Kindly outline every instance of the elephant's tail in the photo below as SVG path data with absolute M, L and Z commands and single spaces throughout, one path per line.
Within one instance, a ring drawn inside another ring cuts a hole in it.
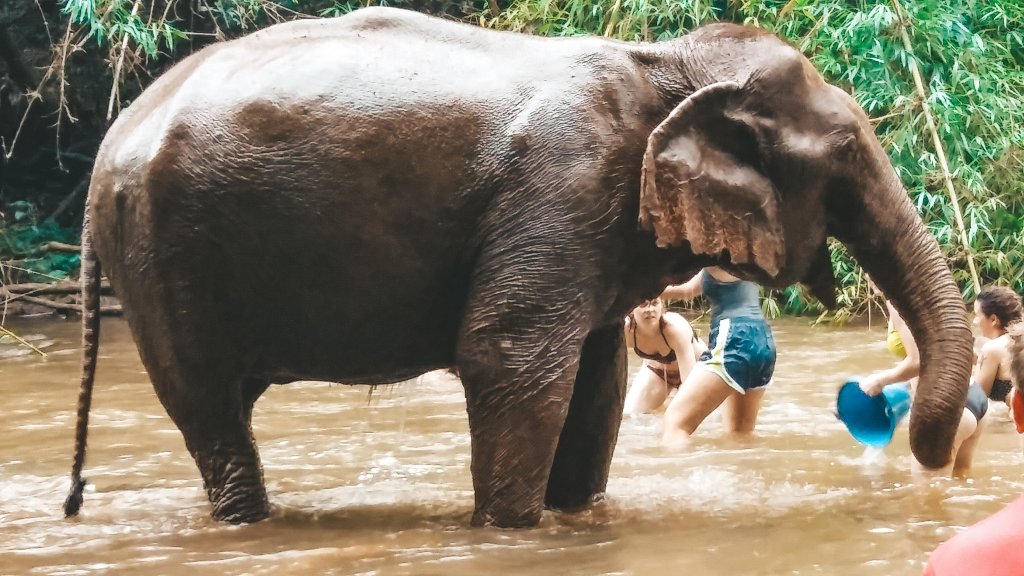
M 83 224 L 81 248 L 81 271 L 80 275 L 82 314 L 82 367 L 75 436 L 75 448 L 70 491 L 64 505 L 65 517 L 76 516 L 83 501 L 83 493 L 85 482 L 81 475 L 84 463 L 89 417 L 98 351 L 100 319 L 99 308 L 100 284 L 100 265 L 92 245 L 89 211 L 87 202 Z

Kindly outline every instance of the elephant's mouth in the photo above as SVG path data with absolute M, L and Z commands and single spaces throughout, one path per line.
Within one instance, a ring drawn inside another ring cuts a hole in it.
M 809 290 L 812 295 L 828 308 L 834 307 L 836 300 L 836 292 L 837 286 L 832 266 L 830 253 L 827 243 L 822 242 L 807 266 L 800 268 L 789 266 L 784 267 L 775 274 L 771 274 L 759 267 L 755 263 L 733 264 L 723 264 L 723 268 L 738 276 L 768 287 L 783 288 L 797 282 L 804 284 Z

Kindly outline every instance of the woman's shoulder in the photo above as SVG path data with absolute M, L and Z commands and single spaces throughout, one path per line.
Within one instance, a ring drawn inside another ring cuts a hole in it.
M 1012 340 L 1008 334 L 1003 335 L 987 341 L 981 347 L 981 351 L 985 354 L 999 358 L 1008 358 L 1010 354 L 1010 348 L 1012 344 Z
M 664 329 L 681 330 L 685 335 L 692 331 L 692 327 L 685 317 L 675 312 L 665 312 L 662 316 Z
M 1008 349 L 1012 341 L 1010 335 L 1005 333 L 1002 335 L 985 342 L 982 347 L 992 349 Z

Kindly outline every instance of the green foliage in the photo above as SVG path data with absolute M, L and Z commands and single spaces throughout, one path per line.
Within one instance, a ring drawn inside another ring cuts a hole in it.
M 492 10 L 500 4 L 483 0 L 355 0 L 195 0 L 194 4 L 227 30 L 243 30 L 262 25 L 287 12 L 334 17 L 368 4 L 394 5 L 427 11 L 468 14 L 467 19 L 484 26 L 554 36 L 597 34 L 624 40 L 654 41 L 672 38 L 711 21 L 730 21 L 765 27 L 783 36 L 805 53 L 829 81 L 849 91 L 871 117 L 877 133 L 914 203 L 946 254 L 966 299 L 974 296 L 961 235 L 910 68 L 915 64 L 920 70 L 965 221 L 965 232 L 983 283 L 996 282 L 1024 290 L 1024 108 L 1024 0 L 904 0 L 901 4 L 909 16 L 910 52 L 902 42 L 903 25 L 891 0 L 512 0 L 496 15 Z M 188 35 L 183 22 L 168 17 L 179 12 L 154 10 L 154 0 L 62 0 L 73 21 L 87 27 L 99 43 L 127 40 L 152 56 L 162 49 L 174 51 L 175 41 Z M 769 292 L 769 313 L 817 315 L 820 321 L 840 322 L 866 311 L 870 301 L 861 272 L 838 243 L 830 247 L 839 287 L 839 311 L 828 315 L 800 286 Z
M 89 36 L 102 46 L 127 42 L 126 47 L 133 49 L 138 46 L 148 58 L 174 52 L 179 42 L 193 35 L 207 33 L 187 29 L 203 18 L 211 18 L 218 36 L 227 36 L 260 28 L 272 23 L 298 17 L 329 17 L 340 16 L 359 8 L 374 5 L 400 7 L 433 13 L 458 14 L 477 11 L 487 6 L 487 0 L 61 0 L 62 11 L 68 15 L 71 22 L 88 30 Z
M 492 27 L 550 36 L 567 36 L 585 34 L 603 35 L 625 40 L 644 40 L 649 41 L 669 39 L 707 22 L 715 21 L 721 11 L 713 2 L 690 0 L 617 0 L 613 1 L 587 0 L 568 1 L 546 0 L 514 1 L 508 9 L 495 19 L 482 15 L 481 23 Z
M 77 243 L 79 231 L 61 227 L 51 222 L 36 223 L 34 210 L 29 204 L 22 202 L 22 206 L 17 206 L 13 224 L 5 226 L 0 220 L 0 284 L 27 282 L 41 282 L 65 279 L 80 266 L 78 253 L 41 251 L 40 246 L 46 242 L 53 241 L 67 243 Z
M 62 0 L 62 11 L 68 15 L 72 23 L 88 28 L 90 36 L 100 45 L 116 43 L 126 38 L 134 46 L 140 47 L 148 57 L 155 57 L 160 53 L 161 47 L 173 52 L 176 41 L 186 38 L 186 34 L 175 26 L 165 18 L 153 18 L 154 14 L 149 10 L 142 11 L 143 3 L 139 0 Z
M 847 89 L 874 120 L 878 135 L 919 211 L 947 255 L 966 299 L 975 295 L 949 194 L 945 188 L 938 158 L 910 69 L 912 60 L 919 66 L 965 220 L 965 231 L 983 283 L 995 282 L 1010 285 L 1020 292 L 1024 287 L 1024 259 L 1021 250 L 1022 206 L 1019 193 L 1024 189 L 1024 164 L 1020 153 L 1024 145 L 1024 44 L 1019 25 L 1024 17 L 1024 2 L 979 1 L 975 2 L 904 2 L 910 20 L 909 34 L 913 52 L 907 52 L 900 36 L 901 24 L 891 2 L 788 2 L 794 8 L 783 18 L 767 2 L 747 4 L 758 9 L 746 18 L 773 29 L 801 48 L 831 81 Z M 843 290 L 841 316 L 864 305 L 843 298 L 851 287 L 850 262 L 845 253 L 833 249 L 833 262 Z

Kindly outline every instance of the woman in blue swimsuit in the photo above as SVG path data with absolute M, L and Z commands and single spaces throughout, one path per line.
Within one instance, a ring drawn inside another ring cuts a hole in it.
M 691 299 L 703 293 L 711 303 L 711 328 L 708 344 L 710 348 L 701 356 L 695 368 L 685 380 L 666 410 L 662 444 L 671 447 L 682 447 L 689 443 L 689 438 L 710 413 L 722 405 L 725 425 L 730 433 L 744 435 L 753 432 L 766 385 L 770 382 L 775 368 L 776 350 L 773 334 L 760 309 L 758 288 L 756 284 L 741 280 L 717 267 L 710 267 L 703 270 L 685 284 L 668 287 L 662 297 L 670 299 Z
M 697 358 L 707 348 L 696 336 L 688 321 L 680 315 L 673 312 L 666 312 L 663 299 L 658 298 L 641 303 L 626 317 L 624 328 L 626 343 L 642 360 L 642 365 L 635 375 L 626 397 L 624 413 L 630 415 L 652 412 L 661 408 L 671 391 L 678 388 L 682 380 L 692 370 Z

